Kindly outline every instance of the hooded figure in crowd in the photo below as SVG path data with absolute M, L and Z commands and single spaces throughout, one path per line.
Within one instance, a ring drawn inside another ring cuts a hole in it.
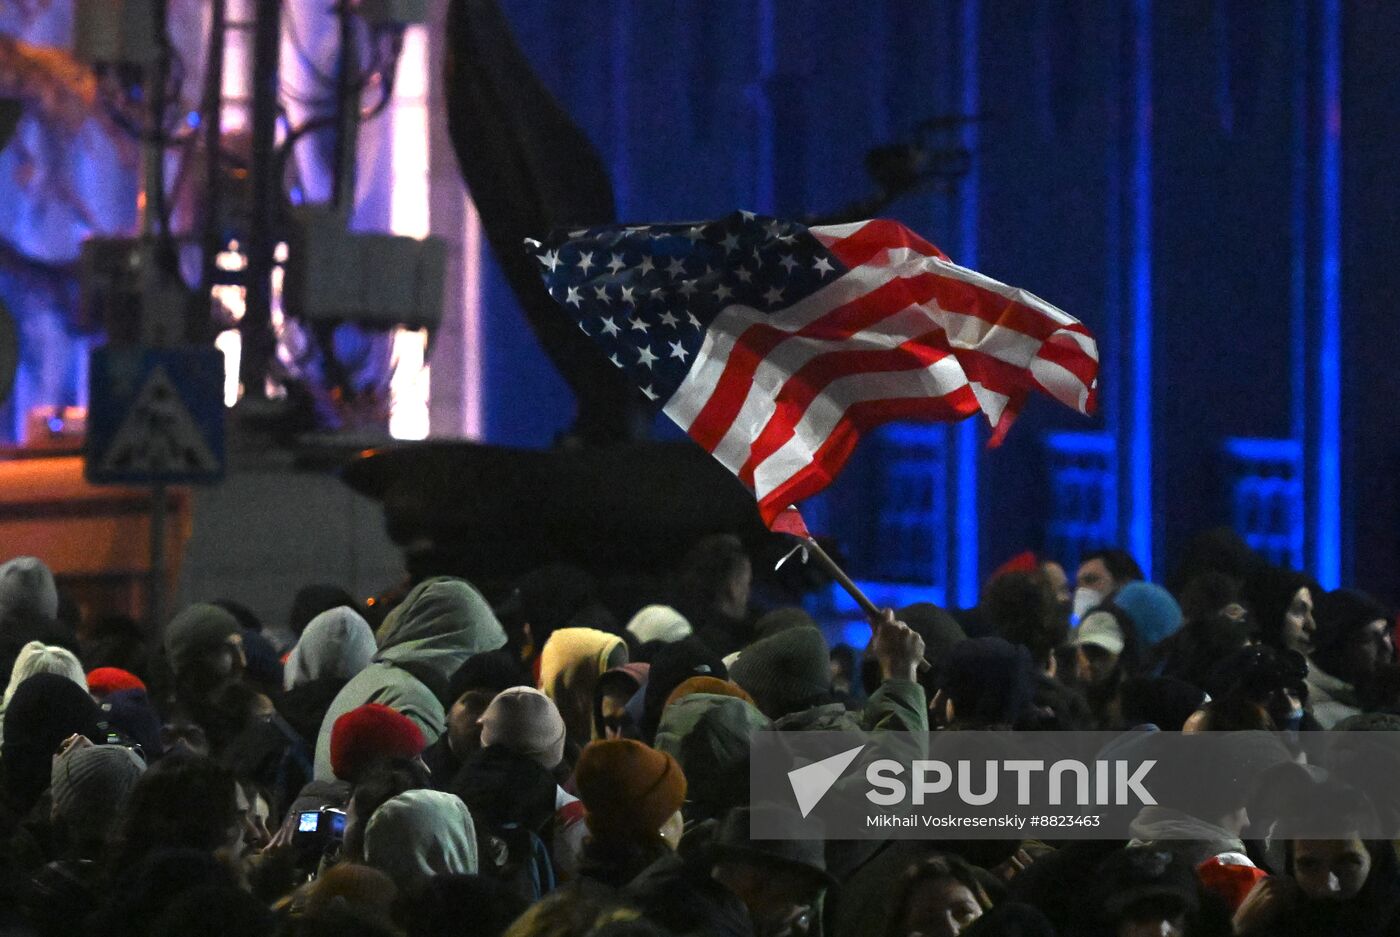
M 412 895 L 421 890 L 433 876 L 453 874 L 475 874 L 478 869 L 478 848 L 472 815 L 460 798 L 452 794 L 429 790 L 412 790 L 389 799 L 372 813 L 364 829 L 365 863 L 388 874 L 403 895 Z
M 579 750 L 600 734 L 594 723 L 595 690 L 603 674 L 627 663 L 627 647 L 622 638 L 596 629 L 571 627 L 557 630 L 551 634 L 540 657 L 539 688 L 555 702 L 564 720 L 569 744 Z
M 318 615 L 309 622 L 284 665 L 284 689 L 288 691 L 321 680 L 339 680 L 347 682 L 370 664 L 377 650 L 373 632 L 367 622 L 352 608 L 341 606 Z
M 595 687 L 592 717 L 595 738 L 637 738 L 641 731 L 627 705 L 642 692 L 649 679 L 650 663 L 630 662 L 609 670 L 601 675 Z
M 429 745 L 446 730 L 445 698 L 451 676 L 471 655 L 503 647 L 507 637 L 488 604 L 476 589 L 463 580 L 439 576 L 417 585 L 389 615 L 380 630 L 379 649 L 372 663 L 347 683 L 332 702 L 321 725 L 316 747 L 315 777 L 319 780 L 331 779 L 330 732 L 339 716 L 365 703 L 374 702 L 391 707 L 416 722 Z
M 642 691 L 640 732 L 641 740 L 649 743 L 655 736 L 664 707 L 671 694 L 677 687 L 691 678 L 701 676 L 724 680 L 730 675 L 722 659 L 695 636 L 691 636 L 661 647 L 652 660 L 646 685 Z
M 654 744 L 657 749 L 672 756 L 682 768 L 688 783 L 687 821 L 719 818 L 726 810 L 745 804 L 748 797 L 750 747 L 755 733 L 770 723 L 753 704 L 733 693 L 710 692 L 709 684 L 724 684 L 712 678 L 691 678 L 676 689 L 664 710 Z M 692 685 L 704 688 L 686 692 Z
M 1261 638 L 1264 644 L 1301 654 L 1307 666 L 1307 710 L 1320 728 L 1329 729 L 1342 720 L 1360 712 L 1355 688 L 1340 678 L 1323 672 L 1313 660 L 1319 641 L 1317 620 L 1315 614 L 1316 604 L 1323 594 L 1317 583 L 1303 573 L 1277 567 L 1261 567 L 1246 585 L 1245 598 L 1258 618 Z
M 352 608 L 341 606 L 316 615 L 306 626 L 284 664 L 283 679 L 284 694 L 278 703 L 278 709 L 311 747 L 315 745 L 322 721 L 331 703 L 348 682 L 368 666 L 377 651 L 373 632 L 368 623 Z

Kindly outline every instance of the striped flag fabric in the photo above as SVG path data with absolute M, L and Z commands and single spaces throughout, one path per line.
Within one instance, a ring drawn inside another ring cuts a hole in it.
M 943 252 L 897 222 L 882 219 L 818 228 L 739 211 L 723 219 L 698 223 L 599 227 L 554 233 L 546 242 L 527 241 L 552 296 L 618 367 L 679 426 L 754 492 L 763 520 L 770 525 L 786 508 L 820 491 L 835 478 L 864 432 L 890 421 L 953 422 L 981 412 L 993 427 L 992 446 L 999 443 L 1032 391 L 1039 391 L 1084 414 L 1094 412 L 1099 358 L 1095 339 L 1081 323 L 1041 298 L 953 263 Z

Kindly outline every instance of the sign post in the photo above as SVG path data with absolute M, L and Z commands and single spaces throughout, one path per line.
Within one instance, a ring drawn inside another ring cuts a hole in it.
M 225 467 L 222 353 L 211 347 L 154 348 L 137 346 L 107 347 L 94 351 L 90 365 L 91 406 L 84 454 L 86 479 L 93 484 L 147 485 L 152 491 L 148 608 L 154 634 L 163 625 L 165 617 L 166 569 L 165 550 L 169 485 L 212 483 L 222 479 Z

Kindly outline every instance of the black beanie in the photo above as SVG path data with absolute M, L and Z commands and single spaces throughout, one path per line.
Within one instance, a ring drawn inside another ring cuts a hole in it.
M 728 672 L 721 658 L 712 652 L 706 644 L 692 635 L 662 647 L 652 660 L 644 695 L 643 715 L 640 728 L 644 739 L 649 742 L 654 738 L 666 702 L 672 691 L 684 681 L 695 676 L 707 676 L 723 679 L 728 678 Z
M 98 707 L 84 688 L 67 677 L 52 673 L 40 673 L 25 679 L 18 687 L 5 711 L 3 725 L 3 745 L 0 756 L 6 785 L 11 794 L 26 812 L 49 786 L 53 758 L 62 742 L 71 735 L 81 734 L 98 745 L 106 740 L 100 730 Z
M 823 635 L 816 628 L 802 627 L 779 632 L 751 644 L 743 650 L 731 669 L 731 679 L 753 697 L 759 709 L 772 720 L 807 707 L 815 701 L 824 701 L 831 688 L 830 653 Z
M 947 655 L 940 682 L 942 688 L 954 706 L 954 719 L 959 722 L 969 722 L 987 725 L 1008 725 L 1013 723 L 1033 700 L 1035 688 L 1035 674 L 1029 651 L 1021 645 L 1014 645 L 1002 638 L 986 637 L 967 640 L 954 645 Z

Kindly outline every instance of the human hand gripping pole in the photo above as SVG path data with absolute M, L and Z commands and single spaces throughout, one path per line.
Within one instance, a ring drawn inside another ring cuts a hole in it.
M 799 549 L 807 557 L 815 559 L 852 598 L 865 614 L 873 629 L 872 651 L 880 663 L 884 678 L 914 679 L 916 673 L 929 670 L 930 665 L 923 655 L 925 644 L 922 638 L 906 624 L 897 620 L 893 609 L 877 607 L 819 544 L 806 528 L 805 523 L 796 509 L 790 507 L 773 522 L 771 530 L 795 537 L 800 543 Z M 790 552 L 779 564 L 786 561 Z

